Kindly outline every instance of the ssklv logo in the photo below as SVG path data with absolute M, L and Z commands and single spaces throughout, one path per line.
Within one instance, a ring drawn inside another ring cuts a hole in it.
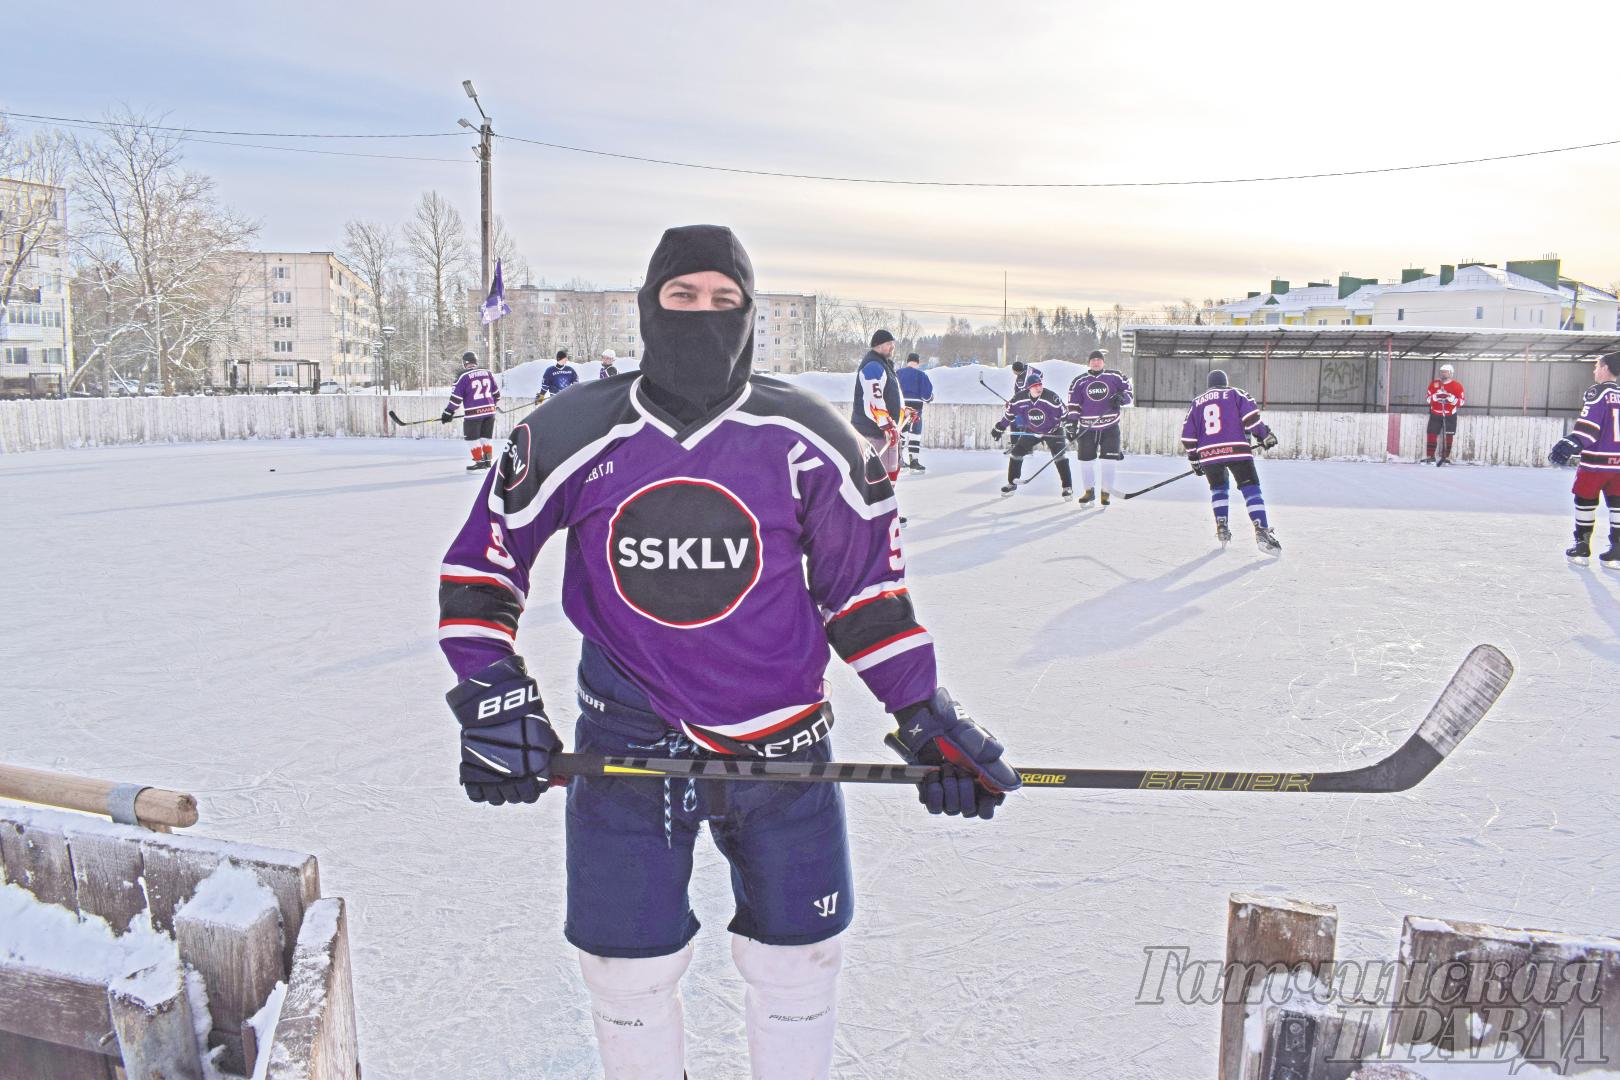
M 709 625 L 732 613 L 758 581 L 762 570 L 761 535 L 757 518 L 734 492 L 713 481 L 680 477 L 649 484 L 623 500 L 609 526 L 607 557 L 618 596 L 637 613 L 662 625 L 685 629 Z

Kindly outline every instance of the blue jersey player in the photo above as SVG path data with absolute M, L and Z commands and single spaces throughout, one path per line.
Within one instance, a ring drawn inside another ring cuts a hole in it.
M 606 755 L 830 761 L 832 714 L 823 692 L 831 652 L 847 662 L 899 723 L 895 737 L 906 759 L 942 765 L 918 793 L 930 811 L 985 818 L 1020 781 L 990 733 L 973 722 L 937 682 L 933 646 L 911 605 L 892 484 L 870 445 L 822 397 L 751 372 L 755 280 L 749 257 L 729 229 L 706 225 L 668 229 L 652 256 L 638 299 L 644 350 L 638 375 L 582 384 L 520 422 L 446 555 L 441 574 L 439 640 L 460 682 L 447 697 L 461 728 L 460 782 L 474 802 L 532 802 L 549 786 L 551 754 L 562 746 L 514 644 L 520 614 L 539 586 L 530 571 L 544 542 L 562 534 L 562 610 L 581 634 L 576 749 Z M 830 1075 L 842 941 L 855 907 L 842 799 L 836 784 L 689 782 L 594 776 L 570 780 L 566 806 L 567 939 L 577 947 L 606 1076 L 680 1080 L 685 1041 L 678 987 L 699 925 L 686 900 L 695 842 L 703 822 L 730 867 L 735 903 L 732 952 L 745 984 L 744 1017 L 754 1076 L 826 1077 Z
M 904 365 L 896 374 L 903 405 L 903 416 L 901 426 L 905 468 L 918 472 L 927 471 L 919 459 L 923 430 L 924 407 L 934 399 L 934 390 L 930 377 L 920 368 L 920 356 L 915 352 L 908 354 Z
M 1269 450 L 1277 446 L 1277 438 L 1261 420 L 1259 406 L 1245 391 L 1229 386 L 1226 372 L 1216 368 L 1208 374 L 1208 390 L 1193 401 L 1183 425 L 1182 440 L 1193 470 L 1206 478 L 1210 488 L 1217 538 L 1223 546 L 1232 539 L 1228 524 L 1229 474 L 1237 483 L 1254 526 L 1258 548 L 1269 554 L 1280 554 L 1281 546 L 1269 525 L 1250 439 L 1252 435 L 1258 447 Z
M 543 401 L 546 397 L 560 393 L 578 382 L 578 372 L 570 364 L 567 349 L 557 351 L 554 366 L 543 373 L 541 391 L 537 397 L 537 401 Z

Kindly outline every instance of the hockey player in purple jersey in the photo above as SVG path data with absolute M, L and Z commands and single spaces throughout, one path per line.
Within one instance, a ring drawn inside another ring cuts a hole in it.
M 1584 393 L 1582 410 L 1570 433 L 1554 446 L 1548 458 L 1561 466 L 1579 453 L 1579 465 L 1572 490 L 1575 503 L 1574 545 L 1566 551 L 1567 558 L 1584 565 L 1589 559 L 1599 496 L 1606 500 L 1609 523 L 1609 548 L 1598 557 L 1602 567 L 1620 569 L 1620 385 L 1615 381 L 1620 374 L 1620 353 L 1598 357 L 1593 370 L 1595 384 Z
M 1043 375 L 1040 368 L 1029 365 L 1020 360 L 1014 360 L 1010 366 L 1015 378 L 1013 400 L 1017 400 L 1021 395 L 1026 396 L 1030 383 L 1043 383 Z
M 1088 370 L 1071 382 L 1068 392 L 1068 410 L 1065 420 L 1068 437 L 1075 445 L 1080 464 L 1083 490 L 1078 502 L 1081 506 L 1089 504 L 1097 494 L 1096 468 L 1094 461 L 1101 457 L 1100 505 L 1108 507 L 1114 486 L 1116 462 L 1122 460 L 1120 424 L 1121 410 L 1134 402 L 1131 382 L 1123 373 L 1106 367 L 1106 354 L 1101 350 L 1093 350 L 1088 359 Z
M 475 353 L 467 352 L 462 357 L 463 371 L 440 418 L 441 423 L 450 423 L 458 409 L 462 410 L 464 438 L 471 444 L 472 463 L 467 467 L 468 471 L 487 470 L 492 466 L 494 421 L 501 394 L 492 375 L 479 366 Z
M 1259 406 L 1244 391 L 1230 386 L 1225 372 L 1217 368 L 1208 374 L 1208 390 L 1193 401 L 1183 425 L 1182 440 L 1193 470 L 1206 478 L 1210 486 L 1217 538 L 1223 546 L 1232 538 L 1228 525 L 1229 475 L 1236 480 L 1252 521 L 1259 549 L 1269 554 L 1280 554 L 1281 546 L 1269 525 L 1250 441 L 1252 435 L 1260 449 L 1272 449 L 1278 444 L 1275 436 L 1260 418 Z
M 1067 445 L 1063 425 L 1065 405 L 1055 392 L 1045 389 L 1037 370 L 1025 388 L 1024 396 L 1012 398 L 991 431 L 992 439 L 999 442 L 1008 429 L 1012 429 L 1007 482 L 1000 490 L 1004 498 L 1017 491 L 1024 460 L 1039 446 L 1044 445 L 1054 457 L 1061 484 L 1060 498 L 1067 499 L 1073 495 L 1072 479 L 1067 458 Z
M 520 423 L 445 558 L 440 585 L 440 642 L 460 682 L 447 698 L 461 726 L 461 783 L 474 802 L 532 802 L 549 786 L 551 754 L 562 745 L 514 645 L 520 613 L 537 587 L 530 570 L 546 539 L 564 532 L 563 611 L 582 635 L 575 741 L 579 752 L 630 756 L 739 756 L 806 761 L 831 759 L 824 675 L 831 651 L 846 661 L 897 721 L 902 757 L 945 766 L 918 794 L 930 811 L 986 818 L 1020 782 L 991 734 L 974 723 L 937 683 L 931 640 L 912 610 L 891 483 L 868 444 L 822 398 L 773 378 L 751 375 L 754 275 L 747 253 L 726 228 L 696 225 L 665 232 L 637 295 L 645 350 L 638 376 L 582 384 Z M 855 909 L 843 807 L 837 784 L 674 782 L 630 777 L 574 777 L 567 786 L 567 937 L 579 952 L 606 1077 L 680 1078 L 685 1038 L 678 988 L 698 925 L 686 898 L 696 836 L 703 822 L 731 867 L 735 906 L 732 952 L 746 986 L 744 1013 L 754 1076 L 826 1077 L 830 1073 L 842 936 Z

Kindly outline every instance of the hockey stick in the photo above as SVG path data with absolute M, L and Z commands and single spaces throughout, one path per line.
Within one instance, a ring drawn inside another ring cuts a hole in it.
M 388 410 L 388 416 L 393 423 L 398 426 L 413 426 L 438 421 L 440 417 L 430 417 L 425 419 L 413 421 L 405 421 L 399 418 L 395 410 Z M 499 409 L 494 415 L 506 415 L 533 407 L 526 403 L 521 403 L 509 409 Z
M 1195 475 L 1198 470 L 1190 469 L 1187 471 L 1134 492 L 1122 493 L 1121 498 L 1127 500 L 1147 493 L 1189 476 Z M 1251 451 L 1262 449 L 1258 443 L 1251 443 Z
M 1026 485 L 1068 451 L 1071 445 L 1070 440 L 1065 436 L 1063 445 L 1057 452 L 1053 453 L 1049 460 L 1045 462 L 1027 477 L 1022 477 L 1015 482 L 1020 486 Z M 1035 437 L 1044 439 L 1051 436 L 1036 435 Z M 1016 433 L 1020 434 L 1032 434 L 1030 433 Z
M 1415 732 L 1396 750 L 1373 764 L 1352 769 L 1320 772 L 1228 772 L 1222 771 L 1019 768 L 1024 786 L 1032 788 L 1127 789 L 1162 791 L 1285 793 L 1390 793 L 1408 790 L 1422 781 L 1454 750 L 1502 694 L 1515 671 L 1510 660 L 1495 646 L 1477 645 L 1466 657 Z M 640 758 L 561 753 L 552 755 L 554 778 L 593 776 L 853 783 L 916 784 L 937 775 L 938 767 L 859 763 L 779 762 L 731 758 L 678 759 Z
M 978 379 L 979 384 L 988 391 L 1001 400 L 1006 403 L 1010 403 L 1009 399 L 999 393 L 985 383 L 981 375 Z

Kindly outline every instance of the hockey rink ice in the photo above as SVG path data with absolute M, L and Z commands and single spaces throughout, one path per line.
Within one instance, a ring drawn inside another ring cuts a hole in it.
M 1136 1002 L 1150 946 L 1186 947 L 1194 960 L 1222 959 L 1228 893 L 1266 892 L 1339 905 L 1341 959 L 1393 958 L 1404 914 L 1611 935 L 1620 923 L 1620 724 L 1620 573 L 1570 566 L 1569 470 L 1280 460 L 1259 466 L 1282 558 L 1260 555 L 1237 501 L 1230 548 L 1216 546 L 1205 484 L 1194 477 L 1100 512 L 1060 501 L 1054 468 L 1007 500 L 1000 453 L 927 451 L 928 473 L 900 481 L 910 589 L 939 650 L 943 683 L 1006 744 L 1014 765 L 1312 771 L 1371 762 L 1407 738 L 1472 644 L 1489 641 L 1510 655 L 1518 674 L 1497 707 L 1421 787 L 1400 795 L 1260 795 L 1042 790 L 1013 795 L 991 823 L 928 816 L 910 788 L 846 786 L 858 886 L 840 1002 L 837 1077 L 1213 1076 L 1218 1055 L 1218 1005 Z M 437 566 L 479 483 L 459 442 L 328 439 L 26 453 L 0 458 L 3 535 L 0 744 L 7 762 L 190 790 L 202 805 L 196 832 L 318 854 L 324 892 L 348 900 L 362 1058 L 367 1076 L 573 1078 L 599 1076 L 586 996 L 562 925 L 562 795 L 521 808 L 472 805 L 456 785 L 456 726 L 442 698 L 454 681 L 435 643 Z M 701 839 L 691 897 L 704 926 L 684 988 L 693 1078 L 746 1076 L 741 994 L 724 927 L 731 914 L 729 881 L 714 847 Z M 518 640 L 565 742 L 571 734 L 576 636 L 556 601 L 562 542 L 544 550 Z M 849 670 L 830 668 L 837 759 L 884 762 L 889 720 Z M 1127 459 L 1118 483 L 1133 490 L 1183 470 L 1180 458 Z

